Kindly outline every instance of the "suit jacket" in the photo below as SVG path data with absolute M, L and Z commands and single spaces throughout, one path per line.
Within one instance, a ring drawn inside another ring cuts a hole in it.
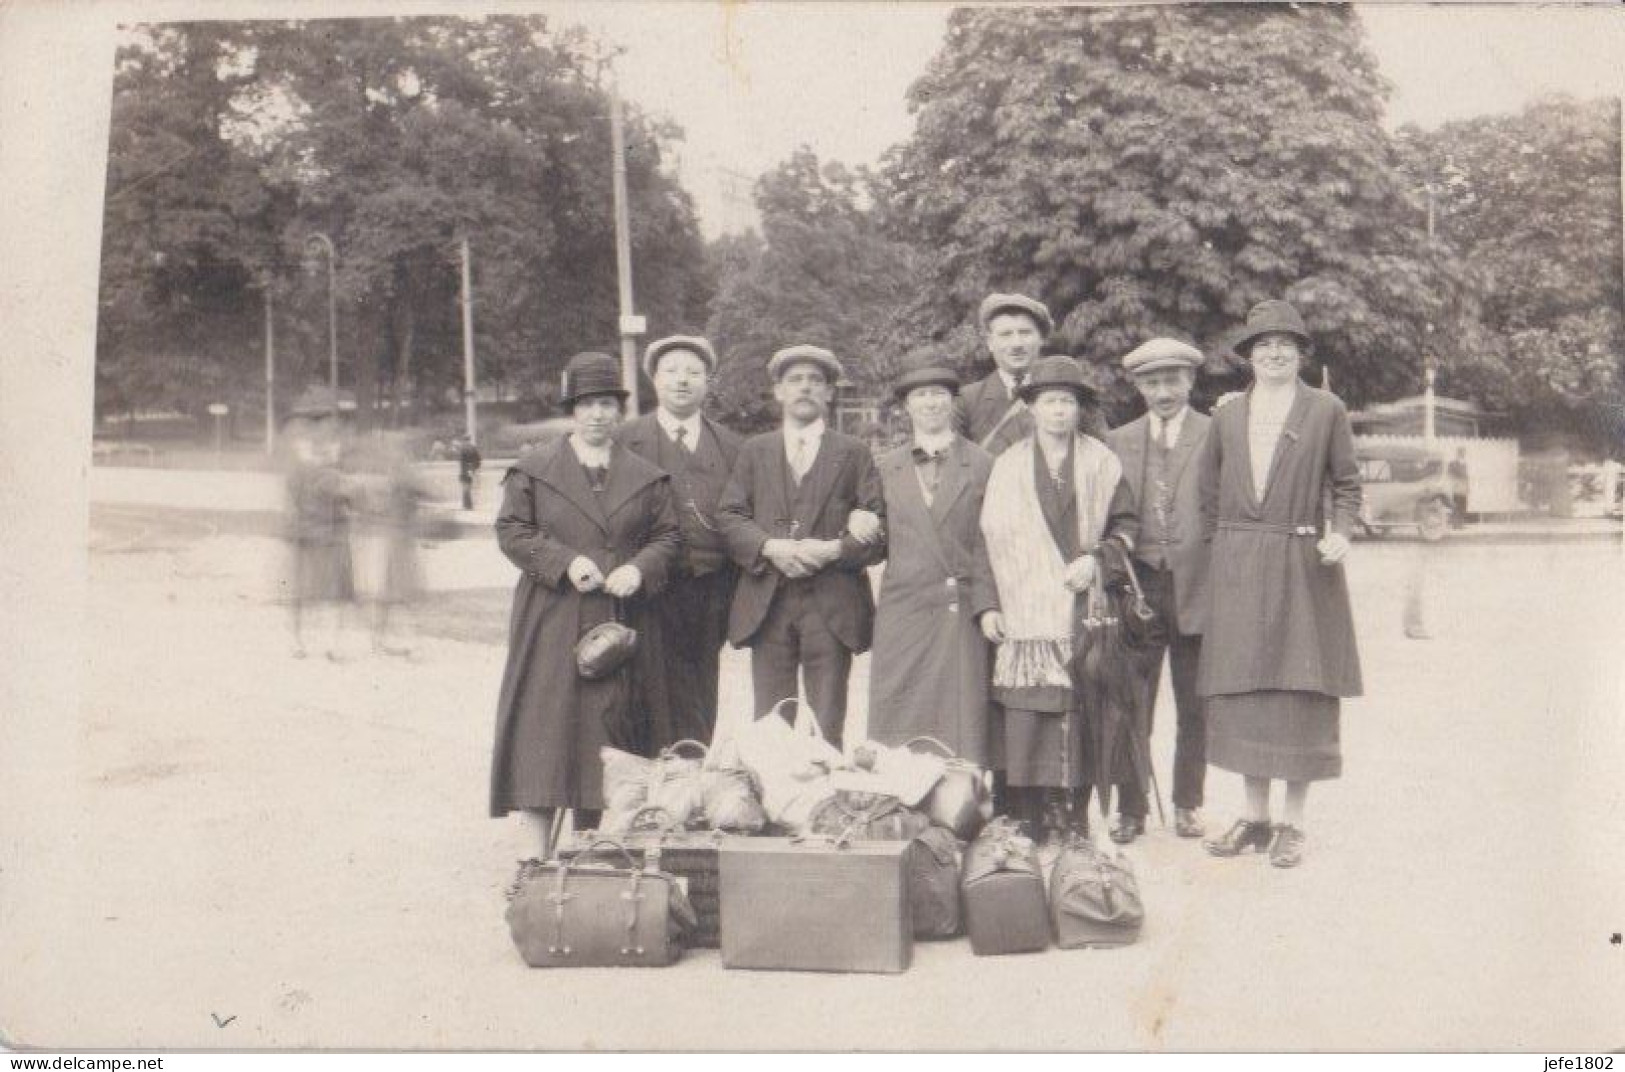
M 817 606 L 834 635 L 853 652 L 867 652 L 872 640 L 874 601 L 865 568 L 879 559 L 882 549 L 861 544 L 845 532 L 848 515 L 857 507 L 885 515 L 880 482 L 869 448 L 859 439 L 826 429 L 818 452 L 799 489 L 791 479 L 782 430 L 776 429 L 744 441 L 718 507 L 718 520 L 730 555 L 742 571 L 730 611 L 729 640 L 737 646 L 749 646 L 758 633 L 785 578 L 760 552 L 768 538 L 841 539 L 841 557 L 809 580 Z
M 1201 513 L 1199 467 L 1192 463 L 1200 454 L 1208 434 L 1211 418 L 1192 409 L 1182 419 L 1179 440 L 1172 446 L 1168 463 L 1173 487 L 1170 542 L 1165 549 L 1166 563 L 1173 574 L 1177 632 L 1188 635 L 1202 634 L 1207 616 L 1208 546 L 1203 537 Z M 1151 450 L 1151 422 L 1148 414 L 1106 433 L 1106 441 L 1118 456 L 1141 516 L 1141 551 L 1149 534 L 1144 519 L 1151 507 L 1151 492 L 1146 488 L 1147 464 Z
M 696 451 L 685 472 L 671 474 L 673 498 L 684 541 L 683 563 L 689 573 L 704 576 L 728 563 L 727 550 L 717 523 L 716 509 L 743 440 L 737 433 L 702 415 L 702 426 L 712 435 L 720 451 L 720 460 L 704 449 Z M 659 466 L 661 449 L 660 438 L 666 435 L 652 412 L 620 426 L 615 439 L 629 451 Z
M 999 424 L 1011 407 L 1014 397 L 1007 388 L 996 370 L 987 377 L 962 389 L 955 401 L 956 430 L 976 445 L 983 446 L 982 442 Z M 1012 444 L 1032 434 L 1035 426 L 1030 412 L 1022 410 L 1005 423 L 984 449 L 996 456 Z

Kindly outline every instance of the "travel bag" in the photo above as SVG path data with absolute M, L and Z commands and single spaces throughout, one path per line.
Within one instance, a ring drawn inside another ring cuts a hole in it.
M 1070 839 L 1055 862 L 1050 881 L 1050 907 L 1057 946 L 1064 949 L 1108 947 L 1130 944 L 1138 940 L 1144 921 L 1144 910 L 1136 877 L 1128 859 L 1122 853 L 1108 854 L 1083 839 Z
M 1008 818 L 994 819 L 965 851 L 961 892 L 966 929 L 975 955 L 989 955 L 1039 951 L 1049 945 L 1051 925 L 1046 902 L 1044 880 L 1033 842 Z

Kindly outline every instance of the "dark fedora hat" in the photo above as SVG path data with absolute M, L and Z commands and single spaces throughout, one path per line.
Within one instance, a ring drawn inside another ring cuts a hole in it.
M 1040 358 L 1032 364 L 1027 382 L 1019 389 L 1021 399 L 1030 405 L 1042 391 L 1060 389 L 1067 390 L 1073 393 L 1081 404 L 1093 403 L 1098 397 L 1095 388 L 1088 383 L 1081 364 L 1071 357 L 1058 355 Z
M 1054 329 L 1053 318 L 1047 306 L 1042 302 L 1024 295 L 1011 293 L 995 293 L 987 296 L 979 307 L 978 322 L 983 331 L 987 330 L 993 317 L 1006 313 L 1019 313 L 1027 316 L 1039 327 L 1042 334 L 1048 336 Z
M 1312 348 L 1312 339 L 1298 311 L 1289 303 L 1283 300 L 1272 299 L 1259 302 L 1249 312 L 1245 326 L 1233 337 L 1230 345 L 1234 352 L 1243 358 L 1249 358 L 1251 346 L 1258 338 L 1271 333 L 1285 333 L 1293 335 L 1300 339 L 1307 354 Z
M 903 373 L 893 385 L 893 395 L 897 401 L 903 402 L 914 389 L 927 386 L 939 386 L 947 389 L 950 393 L 957 394 L 961 386 L 960 378 L 952 369 L 940 366 L 923 366 Z
M 561 404 L 568 409 L 584 398 L 599 395 L 614 395 L 624 400 L 630 392 L 622 385 L 618 360 L 602 352 L 582 352 L 570 358 L 562 374 Z

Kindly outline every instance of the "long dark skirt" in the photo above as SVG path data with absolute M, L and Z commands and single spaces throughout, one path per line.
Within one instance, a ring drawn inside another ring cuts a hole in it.
M 1332 780 L 1341 776 L 1340 699 L 1316 692 L 1273 690 L 1207 697 L 1207 763 L 1246 776 L 1294 781 Z
M 1008 701 L 1018 700 L 1019 690 L 1000 690 L 1006 694 L 1007 703 L 991 703 L 988 742 L 992 769 L 1005 771 L 1008 785 L 1020 787 L 1053 787 L 1076 788 L 1084 786 L 1084 735 L 1081 716 L 1069 702 L 1063 711 L 1034 710 L 1017 706 Z

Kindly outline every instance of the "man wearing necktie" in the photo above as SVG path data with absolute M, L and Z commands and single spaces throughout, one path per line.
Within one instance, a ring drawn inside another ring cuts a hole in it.
M 1136 569 L 1148 599 L 1169 630 L 1168 653 L 1177 718 L 1173 795 L 1176 833 L 1185 838 L 1200 837 L 1204 830 L 1197 810 L 1202 806 L 1207 744 L 1202 701 L 1195 688 L 1206 614 L 1207 548 L 1201 536 L 1197 457 L 1208 433 L 1210 418 L 1191 409 L 1188 400 L 1204 355 L 1194 347 L 1170 338 L 1153 338 L 1122 358 L 1122 364 L 1147 404 L 1147 414 L 1106 434 L 1108 443 L 1118 455 L 1140 511 L 1141 527 L 1134 554 Z M 1109 833 L 1115 842 L 1128 843 L 1144 832 L 1147 802 L 1143 787 L 1119 784 L 1120 811 Z M 1147 739 L 1162 671 L 1160 653 L 1147 683 Z
M 750 438 L 743 444 L 717 509 L 726 548 L 741 571 L 730 611 L 729 640 L 737 646 L 752 648 L 753 713 L 759 715 L 783 699 L 801 694 L 798 679 L 827 739 L 839 746 L 843 732 L 852 655 L 869 650 L 875 606 L 865 568 L 880 558 L 878 518 L 884 514 L 880 483 L 870 452 L 862 440 L 828 429 L 825 422 L 843 369 L 833 352 L 800 344 L 775 353 L 767 366 L 783 416 L 782 428 Z
M 990 375 L 959 392 L 955 407 L 955 427 L 962 435 L 995 456 L 1014 443 L 1034 433 L 1033 420 L 1017 393 L 1053 327 L 1052 315 L 1043 303 L 1024 295 L 995 293 L 987 297 L 980 306 L 978 320 L 985 342 L 997 365 Z
M 990 647 L 978 624 L 982 613 L 997 609 L 998 601 L 979 522 L 992 456 L 953 431 L 951 422 L 958 375 L 939 366 L 905 372 L 893 389 L 913 425 L 910 441 L 880 457 L 878 464 L 886 506 L 886 567 L 880 595 L 870 670 L 869 737 L 895 747 L 919 736 L 932 736 L 978 766 L 987 766 Z
M 653 341 L 644 352 L 643 369 L 655 387 L 657 410 L 622 425 L 616 435 L 618 443 L 669 473 L 684 544 L 682 555 L 653 611 L 661 619 L 669 657 L 662 664 L 673 717 L 672 739 L 653 742 L 659 748 L 685 738 L 710 741 L 717 716 L 720 659 L 737 572 L 727 553 L 716 518 L 717 506 L 743 438 L 701 412 L 718 359 L 707 339 L 691 336 L 673 336 Z

